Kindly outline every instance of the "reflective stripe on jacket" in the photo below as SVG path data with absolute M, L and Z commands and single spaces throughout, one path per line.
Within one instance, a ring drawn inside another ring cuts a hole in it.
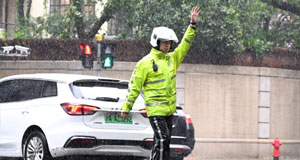
M 128 93 L 125 101 L 122 107 L 122 112 L 129 112 L 132 108 L 133 104 L 143 88 L 145 104 L 148 116 L 150 117 L 155 116 L 167 116 L 171 115 L 176 112 L 176 73 L 179 66 L 187 53 L 196 34 L 196 30 L 188 27 L 180 44 L 174 51 L 169 53 L 165 53 L 156 49 L 152 48 L 151 52 L 138 62 L 135 67 L 130 80 L 129 83 Z M 158 69 L 156 72 L 152 69 L 154 64 L 158 65 Z

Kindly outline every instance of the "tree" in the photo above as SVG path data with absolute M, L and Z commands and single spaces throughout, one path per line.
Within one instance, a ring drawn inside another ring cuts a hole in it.
M 3 10 L 2 12 L 3 6 L 3 1 L 0 1 L 0 6 L 1 10 L 0 15 L 0 19 L 1 21 L 0 22 L 3 23 L 3 17 L 2 19 L 3 14 Z M 2 26 L 1 25 L 1 27 L 2 27 Z
M 24 15 L 24 0 L 18 0 L 17 2 L 18 10 L 17 8 L 18 16 L 18 25 L 16 35 L 17 38 L 33 38 L 40 37 L 46 33 L 51 37 L 62 38 L 69 38 L 77 36 L 79 38 L 94 38 L 98 31 L 104 23 L 112 18 L 122 5 L 125 5 L 126 1 L 124 0 L 109 0 L 104 4 L 104 8 L 99 18 L 96 18 L 96 16 L 92 16 L 88 17 L 84 14 L 83 6 L 85 2 L 82 0 L 76 0 L 70 1 L 70 6 L 67 10 L 65 15 L 55 13 L 46 17 L 40 17 L 34 18 L 30 17 L 31 0 L 27 1 L 27 7 L 26 18 Z M 101 0 L 88 0 L 87 3 L 92 3 L 94 4 L 98 1 L 103 1 Z M 47 0 L 44 0 L 44 5 L 46 5 Z
M 286 47 L 291 48 L 300 49 L 300 36 L 299 38 L 300 33 L 299 29 L 300 23 L 300 5 L 299 0 L 261 0 L 261 1 L 278 10 L 277 12 L 279 17 L 278 20 L 273 23 L 272 29 L 268 30 L 267 36 L 269 40 L 273 40 L 274 45 L 272 46 L 282 47 Z
M 14 36 L 16 37 L 14 38 L 22 39 L 35 37 L 39 36 L 40 38 L 42 35 L 43 25 L 41 28 L 41 25 L 40 18 L 34 19 L 30 17 L 30 15 L 32 0 L 27 0 L 25 4 L 25 1 L 23 0 L 17 0 L 17 21 L 15 31 L 16 29 Z M 24 5 L 27 5 L 26 9 L 26 12 L 24 8 Z
M 300 16 L 300 5 L 299 0 L 288 0 L 290 1 L 284 0 L 260 0 L 263 2 L 273 6 L 273 7 L 286 11 L 288 11 L 299 16 Z
M 73 0 L 65 15 L 57 14 L 52 14 L 45 18 L 41 17 L 35 19 L 25 16 L 25 28 L 20 27 L 17 33 L 21 33 L 29 37 L 41 37 L 45 34 L 51 37 L 60 38 L 94 38 L 103 23 L 113 18 L 118 21 L 123 23 L 125 27 L 121 29 L 118 36 L 123 39 L 137 39 L 148 40 L 153 28 L 157 26 L 165 26 L 174 29 L 179 38 L 182 37 L 185 30 L 189 23 L 189 19 L 190 9 L 197 4 L 201 9 L 200 18 L 198 25 L 199 30 L 192 49 L 197 50 L 198 53 L 208 53 L 215 54 L 216 60 L 226 57 L 232 54 L 240 53 L 244 51 L 249 51 L 253 53 L 257 56 L 262 55 L 268 52 L 270 47 L 286 47 L 300 49 L 300 44 L 299 29 L 300 21 L 298 0 L 230 0 L 226 1 L 220 0 L 139 0 L 109 0 L 104 4 L 104 8 L 99 18 L 92 15 L 87 16 L 83 9 L 84 3 L 95 3 L 103 0 Z M 129 37 L 128 30 L 135 29 L 135 37 Z M 278 19 L 277 15 L 282 15 L 291 18 L 286 20 Z M 19 0 L 18 3 L 23 3 L 25 0 Z M 24 17 L 21 13 L 21 8 L 19 16 Z M 20 24 L 24 23 L 21 18 Z M 22 8 L 21 4 L 17 5 Z
M 25 21 L 24 10 L 24 0 L 18 0 L 17 10 L 18 16 L 17 15 L 18 21 L 18 23 L 22 26 L 26 25 L 25 24 L 24 19 Z
M 153 1 L 143 0 L 137 0 L 132 2 L 132 6 L 134 13 L 132 17 L 126 19 L 128 24 L 133 24 L 136 29 L 137 27 L 137 38 L 142 39 L 149 39 L 152 29 L 157 26 L 166 26 L 175 30 L 179 37 L 181 37 L 189 23 L 189 17 L 191 8 L 196 5 L 200 6 L 200 20 L 198 25 L 199 31 L 193 46 L 196 46 L 198 52 L 214 53 L 221 56 L 228 55 L 245 50 L 244 39 L 253 31 L 249 28 L 257 24 L 257 20 L 261 14 L 263 6 L 258 6 L 262 4 L 252 3 L 253 7 L 250 4 L 244 5 L 245 1 L 241 1 L 203 0 L 199 1 L 195 0 L 184 1 L 172 0 L 157 0 Z M 254 11 L 258 13 L 250 17 L 252 22 L 251 26 L 247 26 L 249 15 L 247 15 Z M 255 7 L 259 7 L 260 11 L 255 11 Z M 135 23 L 131 23 L 134 19 Z M 125 20 L 125 17 L 121 18 Z M 245 34 L 244 31 L 248 31 Z
M 175 32 L 181 35 L 185 32 L 186 27 L 189 23 L 189 14 L 190 10 L 193 5 L 198 4 L 196 0 L 185 1 L 173 0 L 155 0 L 151 1 L 147 0 L 132 0 L 127 2 L 119 12 L 120 13 L 118 17 L 115 18 L 118 20 L 123 20 L 124 23 L 127 24 L 127 28 L 125 27 L 123 31 L 120 35 L 126 35 L 128 28 L 133 27 L 136 31 L 136 38 L 148 40 L 153 28 L 159 26 L 164 26 L 169 27 L 175 30 Z M 127 37 L 121 37 L 124 38 L 129 38 Z
M 8 29 L 8 23 L 7 25 L 8 19 L 8 5 L 9 1 L 7 0 L 5 0 L 5 29 L 6 33 Z
M 84 22 L 84 16 L 82 6 L 83 8 L 84 1 L 82 0 L 74 0 L 73 2 L 75 7 L 78 14 L 75 14 L 75 23 L 78 35 L 78 38 L 94 38 L 98 31 L 105 22 L 108 21 L 113 18 L 113 15 L 117 13 L 122 6 L 126 4 L 126 1 L 122 0 L 112 0 L 106 1 L 108 2 L 104 4 L 104 8 L 100 17 L 101 18 L 96 18 L 94 22 L 89 26 L 91 27 L 87 27 Z M 95 1 L 91 1 L 90 3 L 95 3 Z
M 132 26 L 137 29 L 136 38 L 141 39 L 148 40 L 152 31 L 153 27 L 160 26 L 166 26 L 173 29 L 181 38 L 185 29 L 189 22 L 188 21 L 189 12 L 193 5 L 197 5 L 201 7 L 199 26 L 199 31 L 193 46 L 199 52 L 216 54 L 216 57 L 224 58 L 228 55 L 238 53 L 245 51 L 249 51 L 259 56 L 269 52 L 269 48 L 273 46 L 287 47 L 287 44 L 294 44 L 289 47 L 297 48 L 299 41 L 299 24 L 298 17 L 293 16 L 291 21 L 280 21 L 275 18 L 280 13 L 287 14 L 281 9 L 285 9 L 297 13 L 298 0 L 290 1 L 287 3 L 281 3 L 280 10 L 273 7 L 279 5 L 270 0 L 267 3 L 262 0 L 230 0 L 226 1 L 218 0 L 203 0 L 199 1 L 193 0 L 186 1 L 170 0 L 133 0 L 126 5 L 131 5 L 133 13 L 129 16 L 126 14 L 120 14 L 125 16 L 119 19 L 125 19 L 128 26 Z M 293 38 L 288 39 L 291 34 Z M 287 27 L 291 30 L 286 30 Z

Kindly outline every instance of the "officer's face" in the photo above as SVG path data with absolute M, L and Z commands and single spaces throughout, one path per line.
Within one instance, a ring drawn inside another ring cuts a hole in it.
M 170 49 L 171 43 L 171 41 L 161 41 L 160 44 L 160 50 L 166 53 L 168 53 Z

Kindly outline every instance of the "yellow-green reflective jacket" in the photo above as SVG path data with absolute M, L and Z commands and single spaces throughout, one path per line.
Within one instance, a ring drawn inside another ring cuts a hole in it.
M 196 34 L 196 30 L 190 27 L 188 27 L 180 44 L 174 51 L 169 53 L 165 53 L 156 49 L 152 48 L 151 52 L 137 63 L 129 82 L 128 92 L 126 100 L 122 106 L 122 112 L 130 112 L 135 101 L 143 87 L 145 105 L 147 111 L 148 117 L 155 116 L 167 116 L 171 115 L 176 112 L 176 73 L 179 66 L 187 53 Z M 158 68 L 156 72 L 153 69 L 153 64 L 157 64 Z

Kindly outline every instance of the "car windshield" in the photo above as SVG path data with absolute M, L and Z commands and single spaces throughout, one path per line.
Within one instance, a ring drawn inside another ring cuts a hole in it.
M 79 80 L 81 81 L 76 81 L 71 84 L 70 86 L 72 90 L 74 96 L 79 99 L 99 100 L 100 101 L 119 102 L 123 102 L 126 100 L 126 96 L 128 88 L 128 83 L 126 82 L 111 80 L 107 81 L 99 80 Z M 143 103 L 143 97 L 142 92 L 138 98 L 137 98 L 136 102 L 139 103 Z

